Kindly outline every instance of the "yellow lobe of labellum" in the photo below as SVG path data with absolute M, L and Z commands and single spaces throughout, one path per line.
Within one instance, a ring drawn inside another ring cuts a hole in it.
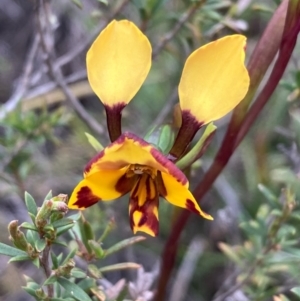
M 114 20 L 104 29 L 96 39 L 90 48 L 87 54 L 87 70 L 89 83 L 95 93 L 106 106 L 112 107 L 119 104 L 127 104 L 134 96 L 140 88 L 146 78 L 151 66 L 151 53 L 152 51 L 150 43 L 146 36 L 131 22 L 126 20 L 120 21 Z
M 185 64 L 179 86 L 179 94 L 181 110 L 186 111 L 193 115 L 200 124 L 205 124 L 218 119 L 222 117 L 232 110 L 244 97 L 248 91 L 249 83 L 249 76 L 246 68 L 244 64 L 245 56 L 245 52 L 246 38 L 241 35 L 231 35 L 212 42 L 194 51 L 188 58 Z
M 159 184 L 159 191 L 160 195 L 164 197 L 171 204 L 179 207 L 184 208 L 201 216 L 209 220 L 213 220 L 212 216 L 202 211 L 194 197 L 188 188 L 188 182 L 184 185 L 168 174 L 161 173 L 161 177 L 158 178 Z
M 112 200 L 118 198 L 129 191 L 130 187 L 125 191 L 118 189 L 118 184 L 125 174 L 128 167 L 123 168 L 118 170 L 100 170 L 95 173 L 89 175 L 84 178 L 75 188 L 69 200 L 68 205 L 69 209 L 77 209 L 81 210 L 91 206 L 99 201 L 107 201 Z

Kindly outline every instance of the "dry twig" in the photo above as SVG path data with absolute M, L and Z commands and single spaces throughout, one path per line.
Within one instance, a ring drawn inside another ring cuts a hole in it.
M 60 67 L 55 65 L 55 61 L 54 59 L 55 55 L 53 50 L 49 49 L 49 45 L 53 45 L 53 34 L 49 20 L 50 8 L 49 3 L 42 0 L 40 0 L 40 8 L 38 11 L 38 26 L 40 34 L 41 44 L 43 50 L 46 56 L 46 62 L 48 67 L 49 73 L 52 78 L 56 83 L 62 90 L 65 95 L 67 100 L 80 118 L 86 123 L 91 130 L 100 135 L 104 132 L 103 128 L 83 107 L 79 102 L 79 101 L 71 91 L 66 83 L 61 70 Z
M 32 44 L 28 52 L 27 58 L 24 65 L 23 72 L 22 76 L 21 76 L 14 93 L 12 95 L 5 104 L 1 107 L 0 116 L 0 120 L 4 119 L 7 114 L 8 113 L 15 109 L 18 104 L 27 92 L 29 81 L 32 73 L 34 60 L 39 47 L 40 38 L 39 35 L 36 35 L 33 40 Z

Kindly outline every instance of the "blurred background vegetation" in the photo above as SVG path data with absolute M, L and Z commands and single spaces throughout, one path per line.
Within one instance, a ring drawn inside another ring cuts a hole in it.
M 92 134 L 105 146 L 108 142 L 104 108 L 90 88 L 86 78 L 85 54 L 94 38 L 112 18 L 133 20 L 149 38 L 153 48 L 153 66 L 145 83 L 123 114 L 123 129 L 143 136 L 153 125 L 172 121 L 173 105 L 178 102 L 177 87 L 185 60 L 189 54 L 199 46 L 227 34 L 242 33 L 248 37 L 247 56 L 251 53 L 280 1 L 270 0 L 209 0 L 205 1 L 179 0 L 74 0 L 46 1 L 51 8 L 50 29 L 48 44 L 53 54 L 52 63 L 63 74 L 62 80 L 80 108 L 61 91 L 60 81 L 41 48 L 37 20 L 38 2 L 31 0 L 1 0 L 0 13 L 0 241 L 9 244 L 7 226 L 11 220 L 29 221 L 24 201 L 24 192 L 28 190 L 40 207 L 47 192 L 70 194 L 82 176 L 82 169 L 95 152 L 88 142 L 85 132 Z M 298 294 L 289 290 L 300 285 L 299 212 L 298 208 L 300 163 L 299 149 L 300 143 L 300 76 L 299 45 L 297 45 L 292 59 L 279 86 L 252 129 L 238 149 L 225 170 L 205 197 L 206 210 L 215 218 L 214 222 L 205 221 L 193 214 L 182 236 L 178 259 L 168 287 L 168 300 L 176 301 L 213 300 L 241 301 L 248 300 L 299 300 Z M 143 290 L 154 292 L 162 249 L 179 210 L 162 201 L 160 205 L 160 235 L 156 238 L 150 237 L 104 260 L 104 264 L 123 262 L 137 262 L 145 268 L 150 285 Z M 128 197 L 116 201 L 98 205 L 83 213 L 99 237 L 109 222 L 115 224 L 104 243 L 105 248 L 132 235 L 128 220 Z M 8 258 L 0 255 L 0 300 L 33 300 L 20 287 L 25 284 L 23 273 L 38 281 L 44 275 L 28 262 L 7 265 Z M 226 117 L 217 122 L 218 130 L 205 155 L 192 168 L 191 188 L 197 184 L 213 159 L 222 139 L 229 119 Z M 124 279 L 126 283 L 137 280 L 136 270 L 121 270 L 104 274 L 101 285 L 105 287 Z M 131 300 L 150 300 L 151 294 L 135 295 Z M 81 116 L 86 113 L 97 125 L 87 124 Z M 146 275 L 139 271 L 137 276 L 146 281 Z M 66 235 L 65 240 L 70 242 L 70 236 Z

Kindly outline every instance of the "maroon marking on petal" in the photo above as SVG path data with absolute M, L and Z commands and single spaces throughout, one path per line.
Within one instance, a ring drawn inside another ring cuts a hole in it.
M 131 193 L 130 198 L 130 209 L 129 213 L 131 230 L 134 228 L 133 217 L 134 212 L 138 211 L 142 213 L 142 216 L 137 226 L 140 227 L 144 225 L 152 229 L 156 237 L 159 231 L 159 222 L 157 218 L 153 212 L 156 207 L 157 209 L 159 205 L 159 201 L 158 190 L 155 195 L 154 198 L 150 198 L 150 181 L 153 181 L 150 176 L 148 176 L 145 183 L 146 187 L 145 188 L 147 192 L 147 196 L 145 201 L 142 206 L 139 206 L 138 198 L 138 194 L 137 194 L 139 183 L 137 183 Z M 140 178 L 137 180 L 139 181 L 142 179 Z
M 85 186 L 84 185 L 77 193 L 77 201 L 73 204 L 81 208 L 86 208 L 91 206 L 98 202 L 100 199 L 100 198 L 94 195 L 89 187 Z
M 196 209 L 195 205 L 192 200 L 188 199 L 186 200 L 186 204 L 185 204 L 187 209 L 190 211 L 199 215 L 201 213 Z
M 143 147 L 149 146 L 150 144 L 141 138 L 134 134 L 130 132 L 124 132 L 123 136 L 129 139 L 133 140 L 137 142 Z
M 105 149 L 103 150 L 91 159 L 86 166 L 84 170 L 84 173 L 88 173 L 91 169 L 93 164 L 95 163 L 104 156 L 105 152 Z
M 122 117 L 121 113 L 124 108 L 126 105 L 126 103 L 122 102 L 119 103 L 112 106 L 104 105 L 105 107 L 107 119 L 107 123 L 109 135 L 112 142 L 116 141 L 121 135 L 122 134 L 121 127 L 121 117 Z
M 190 111 L 191 110 L 183 110 L 182 113 L 182 123 L 180 128 L 173 146 L 170 152 L 170 160 L 172 157 L 174 161 L 177 161 L 184 153 L 186 149 L 194 137 L 197 132 L 201 127 L 203 124 L 203 122 L 199 122 L 193 115 Z
M 169 174 L 173 175 L 179 182 L 183 184 L 183 185 L 187 183 L 188 181 L 186 177 L 183 172 L 164 155 L 154 147 L 150 144 L 144 140 L 134 134 L 130 132 L 124 132 L 120 138 L 113 143 L 119 143 L 120 139 L 122 138 L 122 143 L 125 138 L 128 139 L 135 141 L 143 147 L 151 146 L 150 153 L 156 161 L 160 164 L 166 169 L 167 169 Z M 151 163 L 149 163 L 150 168 L 151 167 Z
M 121 135 L 117 140 L 110 144 L 103 150 L 96 155 L 96 156 L 92 158 L 86 166 L 84 172 L 84 173 L 88 173 L 91 169 L 93 164 L 94 164 L 104 156 L 105 156 L 106 149 L 107 150 L 112 147 L 118 144 L 123 144 L 126 138 L 126 136 L 125 135 Z M 111 163 L 119 163 L 119 165 L 123 165 L 125 166 L 129 163 L 125 160 L 123 161 L 117 162 L 115 161 Z M 105 162 L 107 163 L 105 164 L 109 166 L 110 162 Z M 108 169 L 110 168 L 105 168 L 105 166 L 102 168 L 104 169 Z
M 160 195 L 163 197 L 165 197 L 167 195 L 167 191 L 165 185 L 163 181 L 162 176 L 160 170 L 159 172 L 158 170 L 156 179 L 157 183 L 157 186 L 159 194 Z
M 135 176 L 128 177 L 126 173 L 118 180 L 118 181 L 116 184 L 115 189 L 123 195 L 124 195 L 131 191 L 137 179 L 137 177 Z
M 154 148 L 152 148 L 150 152 L 156 161 L 160 164 L 167 169 L 168 173 L 171 175 L 184 185 L 188 182 L 188 180 L 182 171 L 172 162 L 165 156 L 156 149 Z
M 141 219 L 140 220 L 138 224 L 139 227 L 143 226 L 146 222 L 147 224 L 148 218 L 147 214 L 143 214 Z

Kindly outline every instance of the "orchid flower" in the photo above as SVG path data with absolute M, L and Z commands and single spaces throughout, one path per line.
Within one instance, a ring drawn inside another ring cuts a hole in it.
M 100 201 L 107 201 L 117 199 L 129 192 L 129 207 L 130 225 L 134 233 L 142 231 L 152 236 L 157 236 L 159 228 L 159 218 L 158 213 L 159 197 L 166 199 L 169 203 L 189 210 L 207 219 L 213 219 L 210 215 L 202 211 L 189 189 L 189 182 L 185 175 L 171 160 L 152 145 L 132 133 L 126 132 L 122 134 L 121 129 L 121 111 L 131 100 L 140 88 L 147 76 L 151 66 L 151 45 L 146 36 L 130 21 L 113 21 L 101 32 L 92 45 L 87 55 L 87 62 L 88 80 L 93 90 L 104 105 L 107 115 L 108 129 L 112 143 L 93 158 L 86 166 L 84 172 L 84 179 L 77 185 L 72 194 L 68 206 L 72 209 L 84 209 Z M 188 58 L 185 64 L 179 86 L 179 96 L 182 115 L 182 125 L 170 154 L 176 158 L 180 157 L 200 127 L 225 115 L 233 109 L 243 98 L 248 90 L 249 82 L 249 75 L 244 65 L 246 37 L 239 35 L 231 35 L 212 42 L 194 51 Z

